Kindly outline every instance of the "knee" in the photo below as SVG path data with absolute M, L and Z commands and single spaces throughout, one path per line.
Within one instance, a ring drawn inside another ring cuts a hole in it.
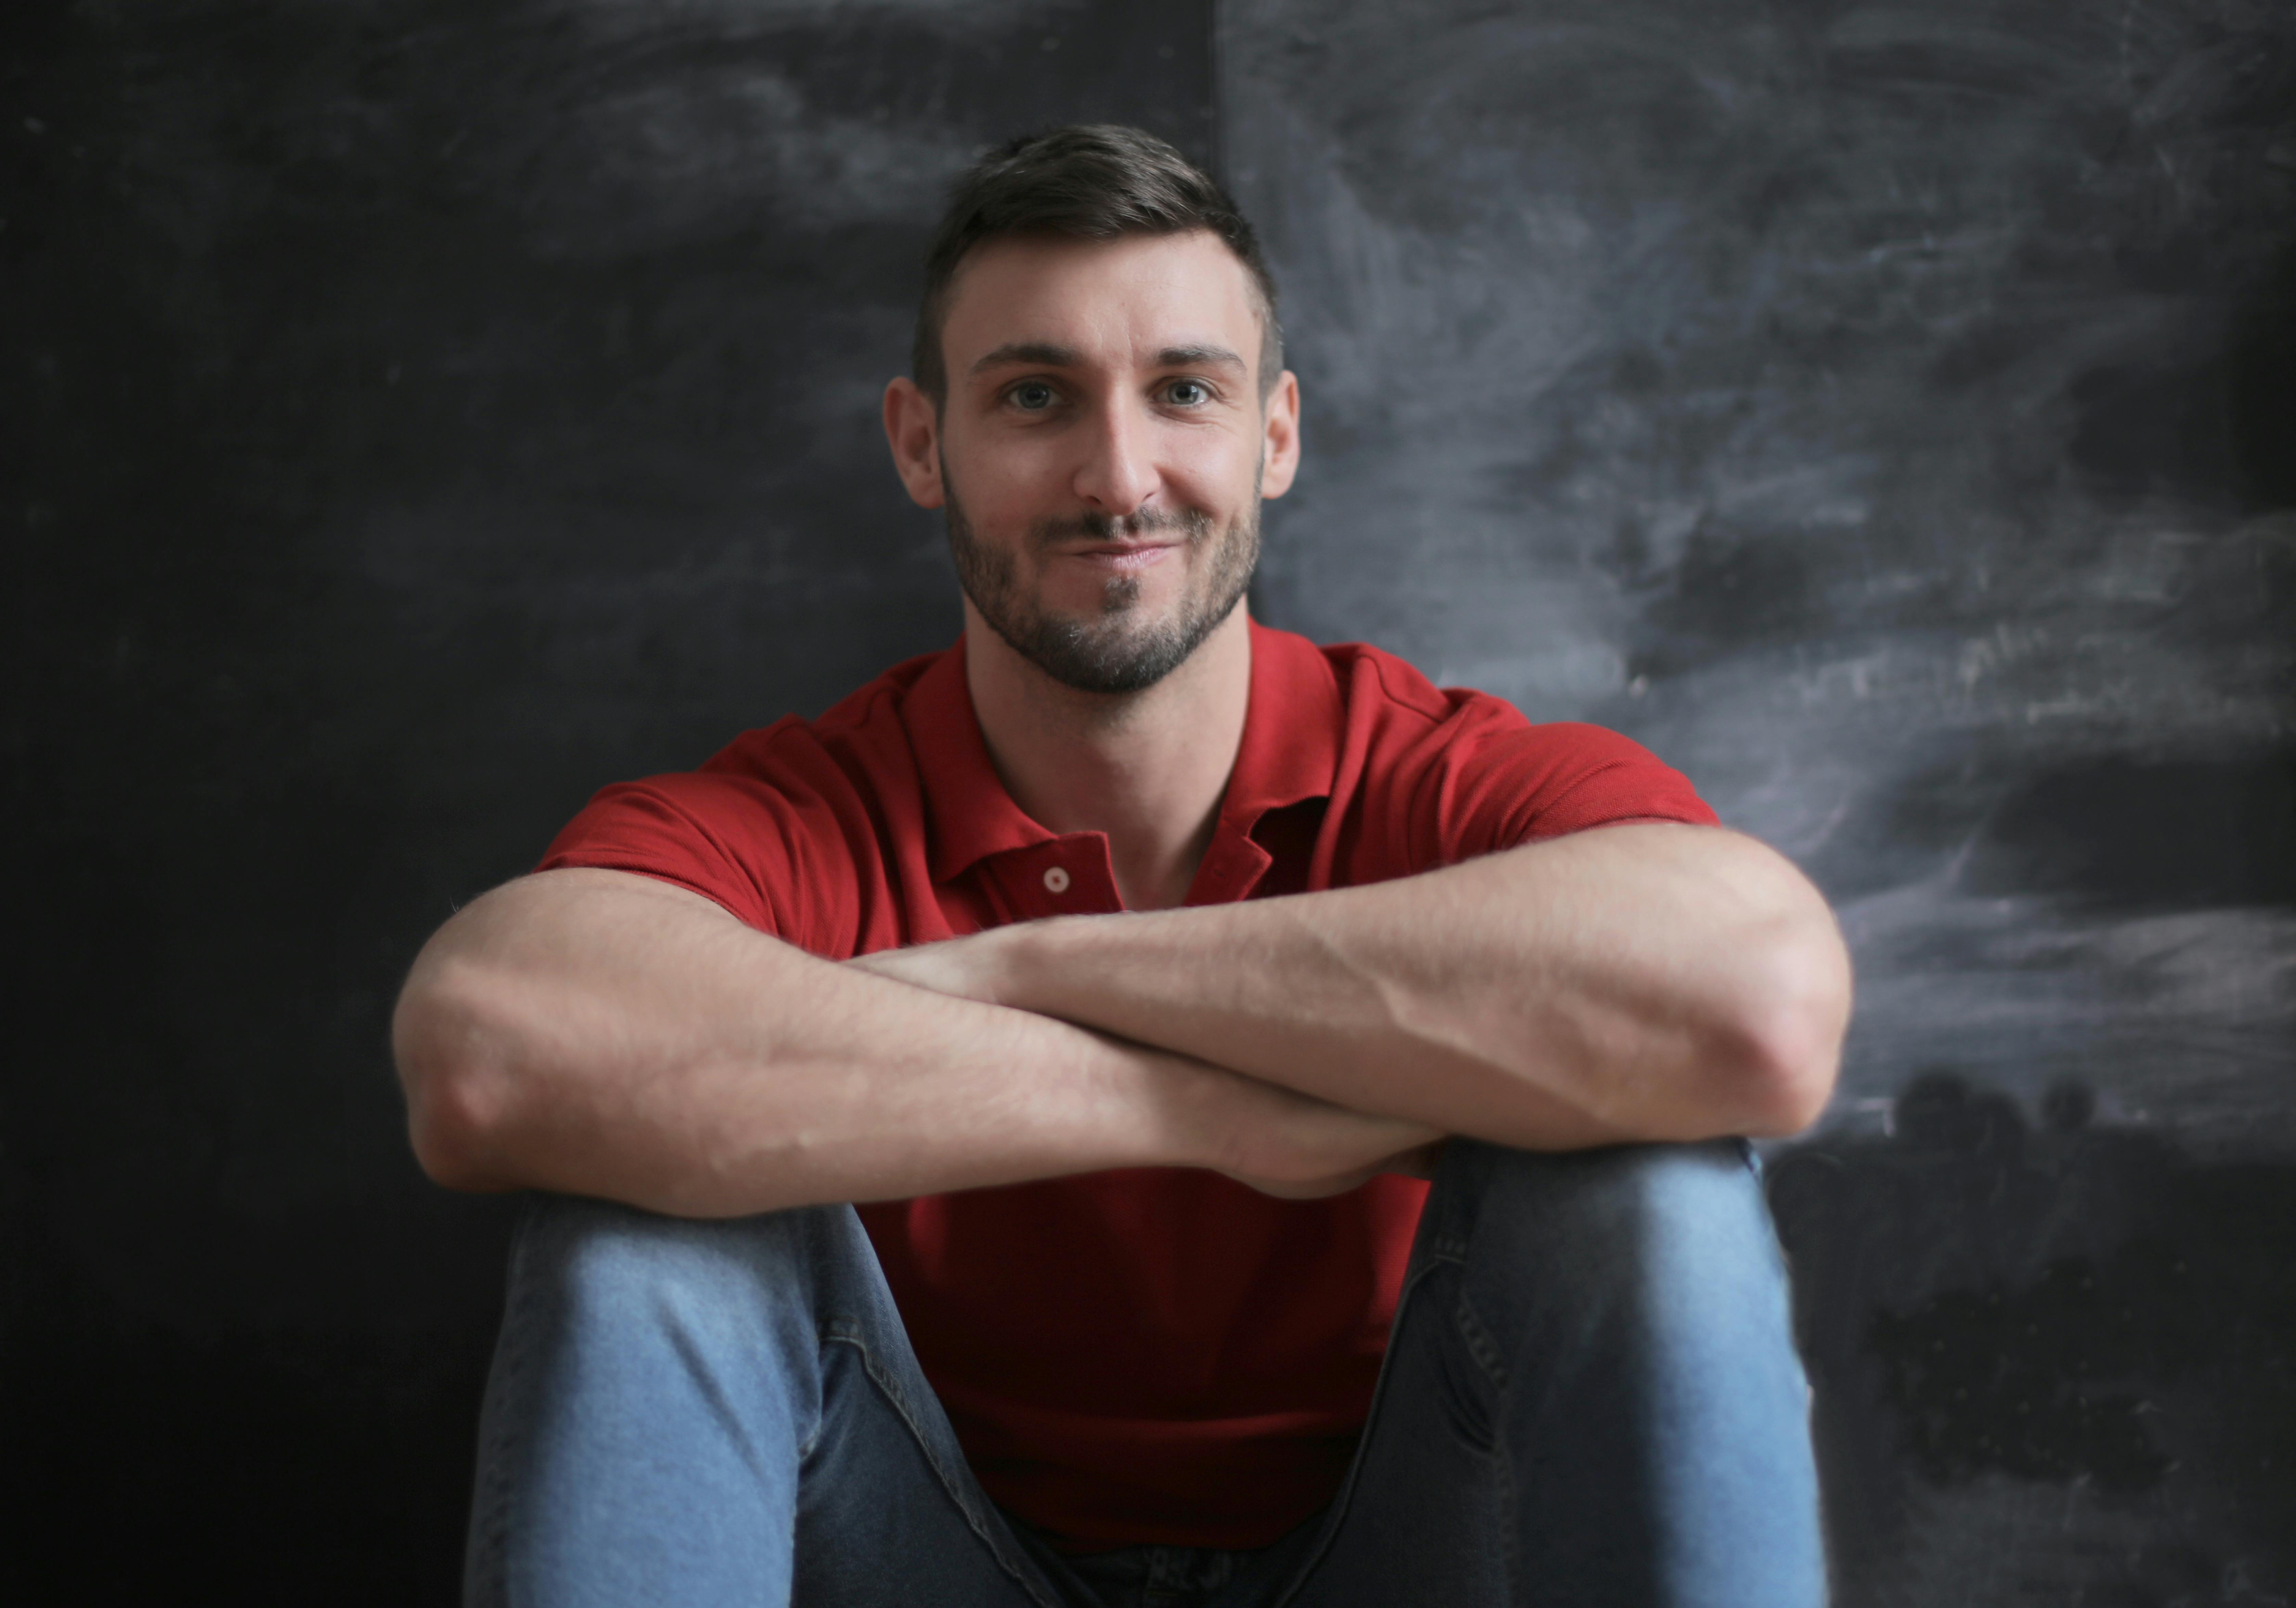
M 1629 1274 L 1639 1283 L 1659 1282 L 1671 1287 L 1783 1285 L 1784 1268 L 1753 1156 L 1742 1141 L 1726 1139 L 1702 1143 L 1635 1144 L 1549 1154 L 1480 1145 L 1473 1182 L 1479 1187 L 1472 1231 L 1473 1259 L 1532 1263 L 1546 1273 L 1559 1268 L 1604 1278 Z
M 811 1333 L 815 1279 L 822 1243 L 838 1237 L 829 1214 L 850 1208 L 816 1208 L 737 1219 L 698 1220 L 667 1217 L 604 1201 L 539 1195 L 529 1202 L 513 1252 L 511 1300 L 547 1307 L 563 1326 L 585 1333 L 668 1328 L 693 1338 L 755 1339 L 759 1323 Z

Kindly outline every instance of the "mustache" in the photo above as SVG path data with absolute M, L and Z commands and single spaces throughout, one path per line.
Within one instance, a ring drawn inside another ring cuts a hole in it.
M 1191 543 L 1201 542 L 1212 529 L 1212 516 L 1201 510 L 1173 511 L 1158 509 L 1119 517 L 1090 513 L 1037 521 L 1029 527 L 1032 544 L 1040 549 L 1074 541 L 1110 542 L 1136 540 L 1153 535 L 1177 533 Z

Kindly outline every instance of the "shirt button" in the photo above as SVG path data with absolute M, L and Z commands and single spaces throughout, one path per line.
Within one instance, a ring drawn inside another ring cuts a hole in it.
M 1062 866 L 1055 866 L 1046 870 L 1043 875 L 1044 885 L 1052 893 L 1055 895 L 1065 893 L 1070 886 L 1071 880 L 1070 873 Z

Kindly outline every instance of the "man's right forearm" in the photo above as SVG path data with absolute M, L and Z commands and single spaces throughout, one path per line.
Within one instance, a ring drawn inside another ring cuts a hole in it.
M 476 901 L 442 929 L 417 960 L 393 1023 L 417 1156 L 439 1181 L 464 1189 L 535 1187 L 603 1196 L 677 1215 L 726 1216 L 824 1202 L 889 1199 L 1125 1166 L 1231 1166 L 1275 1155 L 1308 1182 L 1326 1151 L 1336 1166 L 1382 1143 L 1376 1123 L 1176 1055 L 1128 1045 L 1040 1015 L 950 997 L 818 959 L 748 929 L 700 896 L 624 873 L 561 871 L 523 879 Z M 1421 1138 L 1398 1128 L 1397 1150 Z

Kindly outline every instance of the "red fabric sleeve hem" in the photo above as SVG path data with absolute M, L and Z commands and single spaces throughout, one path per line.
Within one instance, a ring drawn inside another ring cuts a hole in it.
M 745 925 L 756 928 L 757 924 L 732 907 L 720 894 L 685 878 L 656 866 L 601 856 L 586 856 L 575 852 L 553 853 L 533 868 L 536 873 L 562 869 L 603 869 L 647 877 L 701 895 Z

